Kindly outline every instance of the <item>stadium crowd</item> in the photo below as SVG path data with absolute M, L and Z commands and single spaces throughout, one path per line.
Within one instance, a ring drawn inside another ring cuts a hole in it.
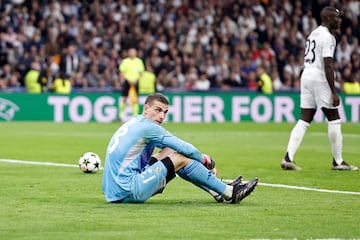
M 34 92 L 56 92 L 56 82 L 67 86 L 72 91 L 119 91 L 121 87 L 118 68 L 129 47 L 135 47 L 148 69 L 156 74 L 156 86 L 158 91 L 215 90 L 225 91 L 232 89 L 250 91 L 259 91 L 259 80 L 270 85 L 270 91 L 297 91 L 299 87 L 299 73 L 303 64 L 304 47 L 307 35 L 320 23 L 320 10 L 326 5 L 338 7 L 343 13 L 343 21 L 341 29 L 337 34 L 338 43 L 335 56 L 336 81 L 338 90 L 348 93 L 356 93 L 360 80 L 360 49 L 359 45 L 360 31 L 360 2 L 356 0 L 339 1 L 335 0 L 151 0 L 108 0 L 96 1 L 64 0 L 60 1 L 50 0 L 0 0 L 0 92 L 24 92 L 27 79 L 37 79 L 41 84 L 41 88 L 30 90 Z

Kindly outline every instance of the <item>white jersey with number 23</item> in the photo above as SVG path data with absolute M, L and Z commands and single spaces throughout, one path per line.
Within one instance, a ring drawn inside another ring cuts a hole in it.
M 329 57 L 333 58 L 335 50 L 336 44 L 336 40 L 334 36 L 330 33 L 327 27 L 321 25 L 314 30 L 309 36 L 306 41 L 306 45 L 304 57 L 304 68 L 303 77 L 308 78 L 313 74 L 312 81 L 326 81 L 325 71 L 324 66 L 324 62 L 323 58 Z

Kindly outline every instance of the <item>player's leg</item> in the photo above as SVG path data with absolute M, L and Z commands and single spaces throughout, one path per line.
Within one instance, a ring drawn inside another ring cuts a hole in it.
M 175 150 L 166 147 L 166 148 L 160 150 L 158 153 L 154 154 L 150 160 L 150 162 L 151 162 L 155 161 L 159 159 L 162 159 L 170 155 L 171 154 L 176 152 Z M 209 155 L 203 154 L 204 159 L 202 164 L 209 170 L 217 176 L 217 171 L 215 167 L 215 162 Z M 151 165 L 150 163 L 149 164 Z
M 152 196 L 163 191 L 166 185 L 166 180 L 168 175 L 171 176 L 175 176 L 174 167 L 172 162 L 168 157 L 157 162 L 150 166 L 146 167 L 145 171 L 139 174 L 136 174 L 132 179 L 131 190 L 130 188 L 131 193 L 131 197 L 126 198 L 123 202 L 126 203 L 130 202 L 135 203 L 142 203 L 149 199 Z
M 119 108 L 119 116 L 117 116 L 121 119 L 119 120 L 123 120 L 125 112 L 127 99 L 129 92 L 130 85 L 129 84 L 127 80 L 124 80 L 124 82 L 122 88 L 122 99 L 121 104 Z
M 288 143 L 287 149 L 288 155 L 288 160 L 292 161 L 294 158 L 295 153 L 296 153 L 311 122 L 315 113 L 316 113 L 316 109 L 305 109 L 301 108 L 301 118 L 296 124 L 292 130 L 290 135 L 290 139 Z
M 204 186 L 198 185 L 194 183 L 197 186 L 203 190 L 207 192 L 213 197 L 214 197 L 216 201 L 220 202 L 224 202 L 224 199 L 221 194 L 214 191 Z M 191 182 L 190 180 L 183 169 L 181 169 L 175 173 L 179 176 L 185 180 Z M 149 162 L 149 165 L 152 165 L 158 161 L 158 160 L 156 157 L 152 156 Z M 175 175 L 171 176 L 167 176 L 166 180 L 166 184 L 170 182 L 174 177 L 175 179 Z M 162 190 L 155 193 L 156 194 L 161 193 L 162 191 Z
M 132 85 L 132 89 L 131 104 L 133 112 L 134 117 L 135 116 L 139 114 L 139 110 L 138 97 L 138 83 L 136 83 L 133 87 Z M 129 92 L 129 96 L 130 98 L 130 94 Z
M 170 148 L 165 148 L 160 151 L 152 156 L 149 161 L 148 165 L 152 165 L 155 163 L 160 159 L 164 159 L 164 158 L 173 154 L 177 152 Z M 180 170 L 176 172 L 179 176 L 186 180 L 190 181 L 190 179 L 188 178 L 182 168 Z M 209 189 L 205 187 L 199 186 L 201 188 L 208 192 L 209 192 Z M 173 178 L 169 178 L 168 180 L 167 178 L 167 183 L 171 181 L 172 179 Z M 184 159 L 188 159 L 187 158 L 180 154 Z
M 222 195 L 221 193 L 216 192 L 205 186 L 196 184 L 197 183 L 193 183 L 186 173 L 185 170 L 181 169 L 178 172 L 177 170 L 177 175 L 181 177 L 183 179 L 192 183 L 196 186 L 208 193 L 219 203 L 221 203 L 226 202 L 226 201 Z M 242 183 L 242 176 L 238 176 L 237 178 L 229 183 L 228 184 L 232 186 L 234 186 Z
M 302 78 L 301 87 L 300 101 L 301 111 L 301 116 L 291 131 L 287 147 L 287 150 L 285 155 L 281 162 L 281 167 L 285 170 L 301 170 L 301 168 L 296 165 L 294 161 L 295 154 L 300 146 L 304 136 L 307 130 L 311 123 L 316 112 L 316 101 L 315 97 L 312 93 L 314 92 L 314 85 L 311 80 Z
M 173 149 L 168 148 L 164 148 L 159 152 L 153 155 L 150 160 L 148 165 L 152 165 L 158 161 L 158 159 L 160 159 L 164 158 L 169 155 L 175 152 Z M 204 186 L 194 184 L 197 186 L 207 192 L 212 196 L 214 197 L 216 201 L 221 202 L 223 202 L 223 197 L 218 193 Z M 181 169 L 175 173 L 179 176 L 185 180 L 191 182 L 190 180 L 183 169 Z M 176 175 L 172 176 L 168 176 L 166 180 L 166 183 L 170 182 L 175 176 Z M 156 193 L 160 193 L 162 192 L 158 192 Z
M 342 156 L 343 138 L 341 130 L 341 120 L 339 114 L 338 109 L 334 109 L 322 108 L 323 113 L 327 117 L 328 121 L 328 136 L 331 147 L 333 158 L 332 169 L 335 170 L 358 170 L 358 167 L 349 165 L 349 164 L 344 161 Z
M 246 184 L 242 184 L 242 177 L 240 176 L 232 182 L 227 185 L 219 179 L 210 171 L 202 164 L 197 161 L 189 159 L 182 155 L 169 148 L 164 148 L 159 152 L 154 155 L 150 160 L 149 164 L 151 165 L 157 162 L 157 160 L 166 157 L 170 157 L 174 163 L 176 173 L 181 177 L 207 192 L 212 196 L 219 202 L 224 202 L 224 196 L 227 198 L 229 197 L 224 193 L 223 188 L 227 189 L 227 195 L 231 192 L 231 196 L 233 196 L 233 203 L 239 202 L 253 191 L 259 179 L 256 178 Z M 166 178 L 167 183 L 176 176 L 174 175 L 168 174 Z M 232 195 L 235 189 L 236 194 L 234 196 Z M 214 183 L 217 188 L 218 189 L 214 189 Z M 239 200 L 238 196 L 242 196 Z M 204 181 L 209 181 L 205 184 Z
M 339 114 L 337 109 L 334 109 L 322 108 L 323 114 L 327 117 L 328 121 L 328 136 L 330 143 L 334 161 L 337 163 L 335 164 L 341 164 L 343 160 L 342 157 L 342 143 L 341 122 Z
M 234 186 L 226 184 L 219 179 L 212 173 L 201 163 L 197 161 L 187 158 L 180 154 L 175 152 L 169 155 L 174 165 L 175 172 L 183 171 L 183 174 L 186 175 L 188 180 L 197 186 L 205 187 L 217 193 L 219 193 L 227 200 L 231 200 L 232 203 L 237 203 L 250 194 L 254 189 L 258 183 L 258 179 L 256 178 L 245 184 L 241 184 L 240 182 Z
M 281 165 L 284 170 L 300 170 L 301 168 L 297 166 L 294 162 L 294 158 L 295 154 L 300 146 L 304 136 L 311 122 L 316 111 L 316 109 L 301 109 L 301 118 L 296 124 L 293 128 L 291 132 L 287 147 L 287 151 Z
M 358 167 L 350 165 L 343 161 L 342 154 L 342 140 L 341 125 L 341 121 L 340 116 L 338 110 L 338 106 L 334 106 L 333 103 L 332 93 L 329 85 L 325 82 L 321 83 L 318 83 L 323 85 L 318 89 L 318 95 L 316 96 L 316 100 L 317 104 L 321 109 L 326 117 L 328 121 L 328 136 L 331 147 L 333 157 L 332 170 L 358 170 Z

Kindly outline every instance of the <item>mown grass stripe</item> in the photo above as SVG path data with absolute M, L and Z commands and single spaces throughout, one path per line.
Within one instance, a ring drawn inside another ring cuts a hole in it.
M 330 193 L 342 194 L 355 195 L 360 195 L 360 192 L 345 191 L 335 190 L 324 189 L 312 188 L 300 186 L 296 186 L 281 184 L 277 184 L 265 183 L 259 182 L 259 185 L 263 186 L 290 189 L 319 192 Z M 3 159 L 0 159 L 0 162 L 8 163 L 21 164 L 37 165 L 50 166 L 65 167 L 69 167 L 78 168 L 78 165 L 70 164 L 59 163 L 47 162 L 30 161 L 24 160 Z M 225 182 L 230 182 L 233 180 L 222 180 Z

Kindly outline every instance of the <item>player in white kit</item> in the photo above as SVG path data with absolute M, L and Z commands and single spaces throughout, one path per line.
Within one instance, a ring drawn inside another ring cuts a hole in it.
M 307 129 L 312 121 L 317 109 L 321 109 L 328 120 L 328 135 L 331 147 L 333 159 L 332 166 L 332 170 L 358 170 L 358 166 L 352 166 L 345 162 L 342 157 L 342 144 L 341 121 L 338 110 L 340 100 L 335 88 L 334 80 L 333 57 L 336 46 L 335 31 L 339 29 L 342 21 L 340 11 L 332 7 L 325 7 L 321 12 L 321 16 L 322 24 L 312 31 L 307 39 L 304 57 L 304 68 L 301 77 L 300 104 L 301 110 L 301 117 L 292 130 L 288 144 L 286 153 L 281 163 L 281 167 L 285 170 L 301 170 L 301 168 L 294 163 L 294 156 L 302 141 Z

